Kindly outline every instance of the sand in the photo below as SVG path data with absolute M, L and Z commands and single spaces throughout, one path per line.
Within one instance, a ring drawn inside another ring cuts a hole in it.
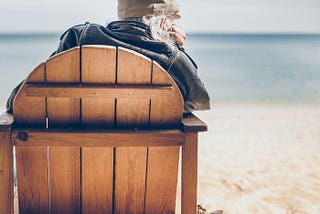
M 266 103 L 218 104 L 214 106 L 214 111 L 198 114 L 202 118 L 208 123 L 210 129 L 208 133 L 200 134 L 199 153 L 199 179 L 198 200 L 208 211 L 223 210 L 228 214 L 251 213 L 293 213 L 320 213 L 320 104 Z
M 209 132 L 200 134 L 199 141 L 199 171 L 198 200 L 201 205 L 207 209 L 209 213 L 219 209 L 228 214 L 257 213 L 262 214 L 266 213 L 287 214 L 320 213 L 320 104 L 268 103 L 216 103 L 211 111 L 198 113 L 199 117 L 206 121 L 209 126 Z

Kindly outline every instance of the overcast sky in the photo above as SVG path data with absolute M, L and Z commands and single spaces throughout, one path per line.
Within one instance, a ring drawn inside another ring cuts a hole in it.
M 259 32 L 302 33 L 320 33 L 320 0 L 199 0 L 195 1 L 189 0 L 178 0 L 181 7 L 182 15 L 182 19 L 180 23 L 188 32 Z M 43 31 L 60 32 L 75 24 L 89 21 L 104 24 L 108 21 L 117 19 L 116 8 L 117 0 L 75 0 L 28 0 L 24 1 L 20 0 L 1 1 L 0 12 L 1 27 L 0 32 L 39 32 Z

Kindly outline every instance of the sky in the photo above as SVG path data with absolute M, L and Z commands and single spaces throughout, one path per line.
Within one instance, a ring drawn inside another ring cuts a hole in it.
M 320 0 L 199 0 L 195 1 L 187 0 L 177 0 L 181 8 L 182 19 L 178 23 L 188 32 L 233 33 L 320 33 Z M 6 1 L 2 0 L 0 8 L 0 32 L 62 32 L 70 26 L 88 21 L 104 25 L 108 21 L 117 20 L 117 15 L 116 10 L 117 4 L 117 0 L 89 0 L 29 0 L 25 1 L 19 0 L 14 0 Z

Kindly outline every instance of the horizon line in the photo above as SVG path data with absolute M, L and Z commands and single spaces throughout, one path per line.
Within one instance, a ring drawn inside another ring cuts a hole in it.
M 229 31 L 187 31 L 186 34 L 193 35 L 320 35 L 320 32 L 292 32 L 262 31 L 233 31 L 235 32 Z M 0 29 L 0 35 L 51 35 L 62 35 L 63 32 L 53 31 L 1 31 Z

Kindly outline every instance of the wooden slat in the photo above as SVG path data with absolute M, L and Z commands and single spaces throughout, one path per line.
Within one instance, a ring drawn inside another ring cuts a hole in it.
M 19 207 L 20 213 L 49 213 L 48 196 L 47 158 L 46 153 L 47 151 L 45 146 L 41 147 L 33 148 L 22 147 L 16 148 L 16 154 L 17 176 L 18 183 Z M 15 125 L 16 127 L 23 126 L 44 128 L 46 115 L 45 104 L 45 98 L 28 97 L 25 95 L 26 83 L 45 82 L 45 64 L 43 63 L 36 67 L 33 71 L 27 78 L 20 89 L 15 99 L 13 107 Z
M 113 99 L 126 98 L 144 98 L 151 99 L 149 98 L 168 97 L 172 97 L 172 87 L 164 85 L 164 86 L 158 85 L 152 86 L 142 85 L 144 86 L 134 85 L 86 85 L 82 84 L 76 85 L 54 84 L 49 85 L 45 84 L 29 84 L 26 88 L 26 95 L 32 97 L 43 97 L 66 98 L 79 98 L 83 97 L 96 99 L 101 98 Z M 101 106 L 97 105 L 98 109 Z M 113 103 L 110 104 L 113 105 Z
M 45 127 L 46 112 L 45 107 L 45 98 L 33 97 L 27 97 L 25 94 L 26 87 L 26 83 L 43 82 L 45 81 L 45 67 L 44 62 L 37 67 L 33 71 L 28 77 L 21 87 L 15 99 L 13 106 L 13 110 L 14 116 L 15 126 L 22 126 L 26 125 L 29 127 Z M 25 110 L 28 109 L 28 111 Z
M 108 47 L 84 46 L 82 49 L 82 83 L 87 84 L 93 83 L 96 84 L 115 84 L 116 80 L 116 47 Z M 105 95 L 112 95 L 112 91 L 107 91 L 103 92 L 95 91 L 93 98 L 89 99 L 88 98 L 82 99 L 82 123 L 87 126 L 114 128 L 115 102 L 115 97 L 110 97 Z M 102 94 L 103 99 L 99 98 Z M 86 93 L 82 92 L 82 96 Z
M 111 84 L 115 83 L 116 79 L 116 47 L 106 46 L 82 46 L 82 83 L 99 83 L 104 84 L 108 83 Z
M 206 124 L 196 116 L 194 114 L 190 113 L 183 115 L 182 124 L 182 131 L 187 132 L 206 132 L 208 129 L 207 124 Z
M 112 213 L 113 193 L 113 154 L 114 148 L 106 148 L 98 147 L 96 148 L 82 148 L 82 213 L 85 214 L 96 213 L 94 214 Z
M 147 148 L 145 147 L 123 147 L 119 148 L 116 148 L 115 183 L 115 213 L 143 213 L 144 209 L 144 202 L 146 174 Z M 117 84 L 151 84 L 151 60 L 144 57 L 131 51 L 120 48 L 118 50 L 118 57 Z M 149 114 L 150 100 L 145 98 L 145 99 L 117 99 L 116 119 L 118 127 L 149 127 Z M 140 143 L 139 139 L 136 141 L 132 139 L 131 142 Z
M 150 123 L 150 127 L 177 127 L 181 121 L 182 116 L 183 112 L 183 99 L 181 94 L 178 88 L 175 83 L 172 79 L 157 63 L 153 62 L 153 71 L 152 84 L 166 84 L 172 85 L 173 90 L 171 96 L 165 96 L 167 97 L 162 96 L 154 97 L 151 102 Z
M 50 169 L 51 213 L 79 213 L 80 209 L 80 147 L 58 147 L 52 146 L 50 149 Z M 80 83 L 80 48 L 76 47 L 51 58 L 46 63 L 46 79 L 48 83 Z M 58 127 L 67 127 L 79 125 L 80 121 L 80 99 L 56 98 L 47 98 L 47 111 L 49 128 Z
M 50 192 L 51 194 L 50 199 L 51 213 L 67 214 L 74 213 L 80 213 L 80 147 L 50 147 Z
M 115 189 L 115 213 L 123 214 L 130 213 L 143 213 L 144 209 L 144 202 L 146 171 L 146 154 L 147 156 L 146 148 L 125 147 L 123 148 L 116 148 L 116 154 Z
M 49 202 L 48 179 L 47 150 L 47 148 L 43 146 L 39 147 L 22 147 L 16 148 L 17 166 L 17 181 L 18 185 L 19 205 L 19 212 L 27 214 L 32 213 L 42 214 L 49 213 Z
M 178 171 L 179 151 L 180 151 L 179 147 L 153 147 L 148 149 L 148 168 L 146 192 L 146 208 L 145 213 L 151 213 L 158 214 L 165 213 L 174 213 L 175 209 L 177 182 Z
M 193 214 L 197 212 L 197 167 L 198 159 L 197 154 L 198 156 L 197 149 L 198 151 L 197 144 L 198 146 L 197 137 L 197 133 L 187 133 L 186 136 L 185 144 L 182 148 L 182 180 L 181 209 L 181 213 L 186 214 Z
M 121 48 L 118 49 L 118 75 L 117 84 L 151 84 L 151 60 L 147 58 L 137 54 L 132 51 Z M 147 98 L 143 99 L 117 99 L 117 108 L 116 112 L 117 118 L 117 126 L 120 127 L 149 127 L 149 114 L 150 100 Z
M 112 213 L 113 204 L 113 147 L 109 148 L 83 148 L 82 159 L 82 213 Z M 88 84 L 92 83 L 99 84 L 114 84 L 116 80 L 116 47 L 109 48 L 83 47 L 82 50 L 82 83 Z M 115 102 L 115 97 L 102 96 L 103 98 L 97 97 L 82 99 L 82 123 L 87 126 L 114 128 Z M 95 95 L 101 94 L 108 95 L 112 94 L 112 91 L 105 92 L 106 94 L 96 91 Z M 93 143 L 90 140 L 86 142 Z M 107 137 L 103 140 L 106 141 Z
M 121 130 L 117 131 L 93 132 L 72 130 L 75 132 L 68 132 L 64 130 L 55 131 L 51 130 L 47 131 L 43 130 L 14 130 L 12 133 L 12 137 L 15 146 L 72 146 L 95 147 L 101 147 L 105 146 L 114 147 L 133 146 L 137 147 L 154 146 L 179 146 L 183 144 L 184 140 L 184 134 L 179 130 L 170 130 L 130 131 Z
M 14 198 L 13 189 L 13 147 L 10 142 L 10 129 L 6 130 L 2 129 L 0 129 L 0 209 L 0 214 L 13 214 L 13 196 Z
M 75 48 L 49 59 L 46 63 L 46 79 L 48 83 L 55 83 L 59 82 L 66 83 L 80 83 L 80 48 Z M 49 120 L 49 127 L 66 127 L 73 126 L 79 124 L 80 120 L 80 99 L 56 98 L 47 98 L 47 112 Z

